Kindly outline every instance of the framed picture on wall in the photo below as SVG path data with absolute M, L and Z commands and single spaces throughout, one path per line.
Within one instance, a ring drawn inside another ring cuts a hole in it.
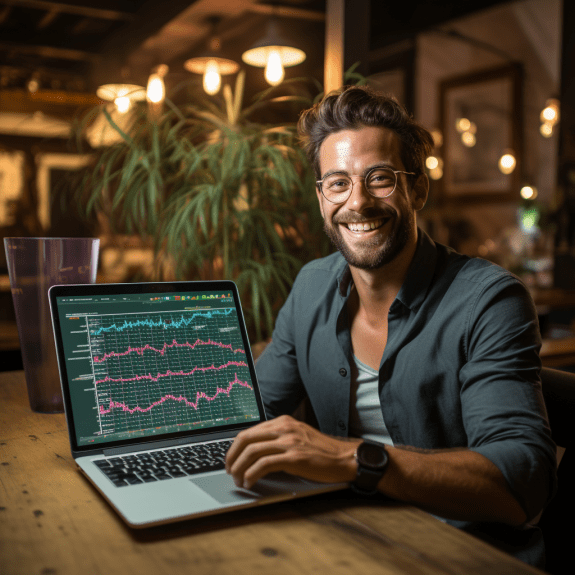
M 44 153 L 39 153 L 36 158 L 37 166 L 37 177 L 36 181 L 38 196 L 38 218 L 45 232 L 52 228 L 65 226 L 71 223 L 70 216 L 62 212 L 61 206 L 55 200 L 54 194 L 58 187 L 66 184 L 67 177 L 88 165 L 92 156 L 88 154 Z M 75 235 L 73 232 L 67 235 Z
M 520 65 L 510 65 L 443 80 L 440 85 L 440 122 L 443 135 L 443 177 L 440 183 L 442 199 L 449 202 L 510 201 L 517 198 L 520 182 L 522 127 L 522 75 Z M 508 157 L 509 165 L 500 165 L 501 158 L 506 154 L 514 157 L 515 163 Z

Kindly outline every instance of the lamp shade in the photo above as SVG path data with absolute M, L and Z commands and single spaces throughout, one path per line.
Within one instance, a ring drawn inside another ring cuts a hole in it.
M 146 91 L 144 87 L 138 85 L 121 83 L 110 83 L 98 87 L 96 93 L 99 98 L 109 101 L 114 101 L 118 98 L 126 97 L 133 101 L 142 101 L 146 99 Z
M 227 75 L 236 73 L 239 69 L 239 64 L 232 60 L 221 57 L 216 54 L 208 54 L 197 57 L 191 58 L 185 61 L 184 66 L 189 72 L 200 74 L 205 74 L 209 62 L 215 61 L 218 66 L 220 75 Z
M 272 52 L 278 53 L 282 64 L 285 67 L 293 66 L 301 63 L 306 59 L 306 55 L 304 51 L 293 46 L 289 41 L 282 37 L 274 20 L 270 20 L 268 24 L 265 36 L 242 55 L 242 60 L 247 64 L 257 67 L 263 68 L 267 66 L 269 57 Z

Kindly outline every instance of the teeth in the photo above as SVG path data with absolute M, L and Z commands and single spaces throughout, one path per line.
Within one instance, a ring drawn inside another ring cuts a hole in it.
M 351 231 L 367 231 L 371 229 L 375 229 L 381 226 L 384 220 L 380 219 L 369 223 L 360 224 L 362 223 L 348 223 L 347 226 Z

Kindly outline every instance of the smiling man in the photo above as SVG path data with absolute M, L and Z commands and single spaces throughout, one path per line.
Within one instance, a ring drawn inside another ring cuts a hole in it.
M 551 439 L 539 383 L 539 331 L 534 306 L 524 285 L 512 274 L 484 260 L 470 258 L 432 241 L 416 224 L 416 212 L 424 208 L 429 186 L 423 165 L 432 148 L 431 134 L 413 121 L 396 101 L 365 88 L 354 87 L 332 94 L 303 114 L 298 125 L 309 157 L 317 173 L 316 192 L 326 231 L 338 252 L 304 266 L 276 322 L 273 338 L 256 366 L 269 421 L 239 434 L 228 453 L 227 468 L 238 485 L 249 487 L 270 472 L 283 471 L 322 482 L 347 482 L 362 496 L 381 494 L 420 506 L 448 522 L 488 540 L 528 562 L 543 566 L 543 546 L 539 531 L 529 523 L 545 505 L 555 489 L 555 447 Z M 306 396 L 317 420 L 317 429 L 290 416 Z

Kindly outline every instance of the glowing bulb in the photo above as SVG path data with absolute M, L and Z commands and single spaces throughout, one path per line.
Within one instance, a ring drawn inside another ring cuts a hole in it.
M 554 126 L 559 120 L 559 101 L 553 98 L 546 101 L 546 107 L 542 111 L 540 115 L 540 119 L 542 123 L 549 123 Z
M 434 156 L 428 156 L 426 160 L 426 167 L 430 170 L 432 170 L 438 167 L 439 163 L 438 159 Z
M 471 147 L 475 146 L 476 142 L 476 138 L 474 134 L 473 133 L 469 131 L 464 131 L 461 136 L 462 142 L 466 147 Z
M 513 154 L 508 152 L 501 156 L 499 163 L 499 167 L 500 171 L 504 174 L 511 174 L 516 166 L 516 160 Z
M 540 131 L 541 135 L 547 138 L 551 137 L 553 133 L 553 126 L 551 123 L 545 122 L 540 127 Z
M 457 131 L 461 133 L 469 131 L 471 124 L 470 120 L 466 118 L 460 118 L 456 120 L 456 127 Z
M 285 74 L 284 68 L 282 64 L 280 55 L 277 50 L 271 50 L 269 55 L 265 69 L 265 77 L 268 83 L 273 86 L 279 85 L 283 81 Z
M 441 167 L 438 166 L 432 169 L 431 169 L 429 173 L 429 177 L 433 180 L 437 180 L 441 179 L 443 175 L 443 171 Z
M 547 107 L 542 111 L 541 115 L 541 119 L 544 121 L 551 122 L 555 120 L 557 115 L 555 110 L 551 107 Z
M 525 186 L 520 190 L 520 194 L 522 198 L 527 200 L 531 199 L 535 199 L 537 196 L 537 189 L 531 186 Z
M 163 79 L 160 75 L 156 74 L 151 74 L 148 81 L 147 88 L 147 98 L 150 102 L 154 103 L 158 103 L 163 101 L 165 97 L 165 87 Z
M 115 99 L 114 102 L 118 111 L 121 113 L 126 113 L 130 108 L 130 99 L 129 97 L 124 95 L 125 96 L 120 96 Z
M 210 95 L 214 95 L 220 90 L 221 84 L 221 77 L 218 64 L 215 60 L 209 60 L 206 65 L 206 68 L 203 77 L 203 86 L 206 93 Z

